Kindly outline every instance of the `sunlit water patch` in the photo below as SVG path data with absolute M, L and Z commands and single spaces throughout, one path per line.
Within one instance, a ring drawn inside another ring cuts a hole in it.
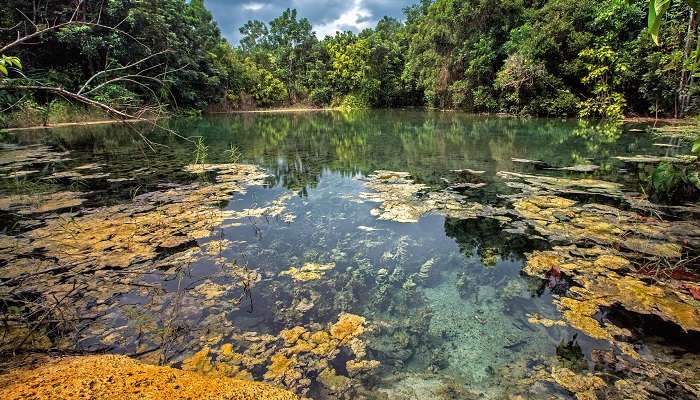
M 52 349 L 128 354 L 150 362 L 170 364 L 202 373 L 268 381 L 314 398 L 479 398 L 595 396 L 607 386 L 595 372 L 605 363 L 624 377 L 619 355 L 658 354 L 659 340 L 615 326 L 610 320 L 629 321 L 630 313 L 597 312 L 619 301 L 585 303 L 583 315 L 560 305 L 574 292 L 599 290 L 596 284 L 607 279 L 614 260 L 618 273 L 631 265 L 618 249 L 667 258 L 689 250 L 662 241 L 661 232 L 693 249 L 696 225 L 642 221 L 640 214 L 649 205 L 633 192 L 643 171 L 627 174 L 615 156 L 640 153 L 666 155 L 649 134 L 558 121 L 476 117 L 415 112 L 380 112 L 364 114 L 262 115 L 174 122 L 179 131 L 203 136 L 209 148 L 206 155 L 168 137 L 153 137 L 169 145 L 153 153 L 118 127 L 55 131 L 45 136 L 16 136 L 0 157 L 4 196 L 0 202 L 5 232 L 0 243 L 5 311 L 28 323 L 11 328 L 2 349 L 23 352 Z M 665 308 L 636 308 L 631 310 L 693 329 L 694 317 L 673 312 L 690 309 L 692 300 L 685 294 Z M 231 146 L 240 148 L 242 164 L 228 165 Z M 627 382 L 609 382 L 623 399 Z M 614 229 L 642 232 L 648 236 L 623 235 Z M 593 239 L 584 246 L 549 249 Z M 605 203 L 588 209 L 577 201 Z M 694 356 L 697 350 L 685 347 L 680 353 Z M 603 209 L 624 202 L 624 210 Z M 641 280 L 625 278 L 638 288 Z M 206 163 L 187 167 L 196 159 Z M 53 311 L 66 309 L 59 319 Z

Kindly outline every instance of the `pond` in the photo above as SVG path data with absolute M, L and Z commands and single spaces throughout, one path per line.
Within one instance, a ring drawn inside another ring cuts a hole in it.
M 4 326 L 3 353 L 57 352 L 116 353 L 205 373 L 268 381 L 313 398 L 415 399 L 592 398 L 605 392 L 612 399 L 646 391 L 660 398 L 694 398 L 698 385 L 698 306 L 693 265 L 684 265 L 682 278 L 672 275 L 661 283 L 649 280 L 649 269 L 663 261 L 693 259 L 700 241 L 696 207 L 652 205 L 643 195 L 641 179 L 649 172 L 649 164 L 614 158 L 639 154 L 671 158 L 686 151 L 685 144 L 654 135 L 646 125 L 608 126 L 567 121 L 416 111 L 376 111 L 368 112 L 261 113 L 169 121 L 169 126 L 192 141 L 137 126 L 92 126 L 5 134 L 0 155 L 1 191 L 0 279 L 3 283 L 3 314 L 16 323 Z M 627 279 L 616 293 L 608 292 L 611 283 Z M 633 286 L 637 295 L 622 295 Z

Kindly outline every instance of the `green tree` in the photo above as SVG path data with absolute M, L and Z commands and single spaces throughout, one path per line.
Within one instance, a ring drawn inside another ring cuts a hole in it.
M 305 79 L 308 67 L 312 63 L 314 55 L 313 49 L 317 40 L 313 32 L 309 20 L 305 18 L 298 19 L 296 9 L 287 9 L 281 15 L 270 22 L 268 39 L 271 50 L 272 62 L 276 76 L 285 83 L 290 101 L 295 102 L 302 99 L 307 93 L 307 87 Z
M 331 86 L 338 97 L 341 98 L 350 94 L 366 107 L 375 103 L 380 87 L 380 82 L 374 75 L 374 71 L 371 64 L 371 58 L 372 50 L 368 39 L 358 37 L 351 32 L 341 32 L 323 42 L 330 58 L 329 79 Z

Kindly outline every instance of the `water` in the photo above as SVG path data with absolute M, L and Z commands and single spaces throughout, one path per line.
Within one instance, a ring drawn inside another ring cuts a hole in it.
M 516 383 L 553 362 L 581 369 L 592 365 L 591 350 L 610 346 L 562 325 L 549 328 L 528 323 L 529 314 L 556 319 L 560 314 L 552 303 L 552 293 L 541 280 L 521 274 L 525 253 L 550 246 L 544 240 L 505 231 L 496 219 L 484 218 L 461 220 L 430 212 L 413 224 L 380 220 L 371 212 L 378 204 L 363 200 L 367 176 L 378 170 L 404 171 L 433 190 L 443 190 L 453 181 L 452 169 L 478 169 L 486 186 L 465 192 L 468 201 L 501 206 L 503 195 L 513 192 L 496 176 L 497 171 L 534 172 L 533 165 L 514 162 L 514 158 L 544 161 L 557 168 L 590 163 L 601 167 L 590 174 L 538 169 L 539 174 L 607 179 L 637 188 L 637 175 L 618 173 L 622 165 L 611 157 L 634 154 L 665 154 L 668 150 L 653 145 L 657 139 L 630 126 L 617 129 L 568 121 L 477 116 L 416 111 L 377 111 L 353 114 L 329 113 L 261 114 L 174 121 L 171 126 L 184 135 L 204 137 L 208 162 L 227 162 L 227 150 L 235 145 L 241 151 L 241 161 L 262 167 L 271 175 L 263 186 L 253 186 L 219 204 L 222 210 L 234 212 L 268 206 L 280 198 L 285 212 L 274 216 L 250 216 L 218 224 L 210 236 L 163 253 L 169 256 L 198 246 L 210 253 L 170 265 L 127 268 L 128 286 L 112 292 L 107 289 L 86 307 L 96 318 L 80 322 L 80 334 L 72 336 L 78 349 L 135 355 L 149 361 L 176 365 L 207 345 L 214 351 L 227 342 L 242 352 L 252 345 L 241 338 L 246 331 L 277 336 L 282 329 L 300 326 L 312 331 L 323 330 L 345 312 L 365 317 L 366 359 L 379 360 L 382 366 L 355 378 L 345 393 L 370 398 L 503 398 L 520 390 Z M 80 191 L 87 200 L 75 210 L 131 204 L 143 194 L 164 189 L 164 184 L 179 185 L 206 183 L 211 177 L 187 173 L 182 169 L 194 159 L 192 144 L 160 133 L 148 137 L 158 144 L 154 151 L 130 129 L 114 125 L 23 133 L 4 138 L 20 145 L 43 143 L 55 151 L 70 151 L 68 160 L 40 164 L 38 172 L 20 180 L 3 179 L 5 194 L 33 184 L 36 191 Z M 298 355 L 299 368 L 308 372 L 309 381 L 290 380 L 277 382 L 312 396 L 332 398 L 340 394 L 322 383 L 318 373 L 330 365 L 338 375 L 349 375 L 344 361 L 355 356 L 346 348 L 327 360 Z M 20 215 L 6 211 L 2 228 L 12 235 L 25 234 L 55 216 Z M 104 164 L 97 170 L 110 176 L 92 179 L 40 179 L 88 163 Z M 314 281 L 297 281 L 282 272 L 308 263 L 335 264 Z M 539 383 L 530 394 L 568 396 L 561 388 Z M 258 274 L 249 289 L 241 285 L 241 270 Z M 263 379 L 266 363 L 247 369 L 257 379 Z M 89 273 L 91 283 L 112 275 L 109 271 Z

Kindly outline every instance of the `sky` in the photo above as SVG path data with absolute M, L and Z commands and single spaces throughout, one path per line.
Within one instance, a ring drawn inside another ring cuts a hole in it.
M 418 0 L 267 0 L 205 0 L 205 4 L 213 14 L 224 36 L 234 45 L 238 45 L 240 38 L 239 28 L 248 20 L 257 19 L 267 23 L 279 15 L 287 8 L 297 8 L 299 17 L 305 17 L 309 19 L 317 36 L 321 39 L 327 35 L 332 35 L 337 31 L 350 30 L 354 32 L 358 32 L 365 28 L 372 27 L 384 16 L 389 16 L 399 19 L 403 17 L 402 9 Z

